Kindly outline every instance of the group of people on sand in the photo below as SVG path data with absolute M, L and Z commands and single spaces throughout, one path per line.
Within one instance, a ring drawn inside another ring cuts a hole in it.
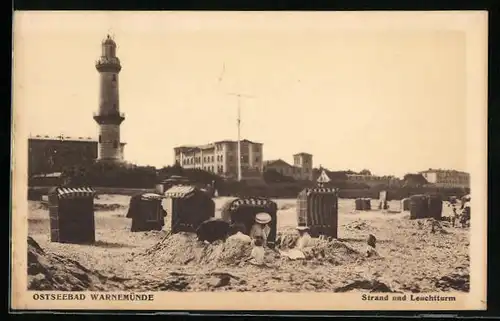
M 268 247 L 268 238 L 271 233 L 271 229 L 270 225 L 272 221 L 272 216 L 265 212 L 261 212 L 254 215 L 254 222 L 247 235 L 247 226 L 240 222 L 234 222 L 229 226 L 229 230 L 225 232 L 222 230 L 216 229 L 220 231 L 216 237 L 214 234 L 215 230 L 206 231 L 213 236 L 210 241 L 202 237 L 200 238 L 201 234 L 197 235 L 200 240 L 210 243 L 216 240 L 223 240 L 226 242 L 242 242 L 251 246 L 252 250 L 249 259 L 250 263 L 257 265 L 266 265 L 265 258 L 265 252 Z M 294 260 L 306 258 L 307 249 L 312 248 L 318 239 L 312 237 L 310 233 L 310 228 L 304 225 L 300 225 L 296 227 L 298 234 L 298 238 L 294 241 L 294 245 L 291 249 L 285 250 L 274 250 L 273 252 L 278 253 L 282 257 Z M 375 236 L 370 234 L 367 241 L 367 249 L 365 253 L 367 257 L 378 256 L 376 248 L 376 240 Z M 219 219 L 211 219 L 214 220 L 223 222 Z M 320 235 L 319 240 L 323 238 Z
M 250 230 L 249 235 L 245 234 L 245 226 L 240 223 L 235 223 L 230 226 L 230 235 L 227 239 L 228 241 L 233 240 L 240 240 L 249 243 L 252 247 L 251 258 L 254 264 L 263 264 L 264 262 L 265 251 L 268 246 L 268 240 L 271 230 L 270 224 L 272 220 L 271 215 L 264 212 L 255 214 L 255 221 Z M 301 249 L 305 247 L 310 243 L 311 237 L 308 232 L 308 227 L 302 226 L 298 226 L 297 229 L 299 232 L 299 238 L 297 242 L 296 248 Z

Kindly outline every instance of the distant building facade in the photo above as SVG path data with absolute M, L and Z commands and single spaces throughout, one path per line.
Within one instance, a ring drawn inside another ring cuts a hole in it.
M 174 148 L 174 162 L 178 163 L 181 167 L 188 169 L 199 169 L 211 172 L 229 179 L 236 179 L 238 175 L 238 141 L 224 140 L 204 145 L 188 146 L 179 146 Z M 261 179 L 263 170 L 263 144 L 246 140 L 240 141 L 241 149 L 241 165 L 242 179 Z
M 294 167 L 299 168 L 300 168 L 300 176 L 302 180 L 312 180 L 313 176 L 313 155 L 308 153 L 301 152 L 294 155 L 293 154 L 294 162 Z
M 313 180 L 313 164 L 312 155 L 307 153 L 299 153 L 294 155 L 293 156 L 294 160 L 294 164 L 292 165 L 281 159 L 265 161 L 264 164 L 264 170 L 274 170 L 286 176 L 292 177 L 297 180 Z
M 98 140 L 88 137 L 70 137 L 61 135 L 56 137 L 45 135 L 37 135 L 28 137 L 28 172 L 30 176 L 35 174 L 46 173 L 61 172 L 66 167 L 93 163 L 98 157 Z M 123 157 L 125 143 L 120 143 L 120 157 Z
M 347 177 L 348 181 L 354 183 L 360 183 L 365 184 L 371 187 L 379 185 L 383 185 L 391 187 L 397 187 L 402 185 L 402 181 L 396 177 L 384 176 L 370 175 L 352 174 L 348 174 Z
M 316 179 L 317 183 L 326 185 L 346 182 L 353 183 L 363 184 L 372 187 L 380 185 L 391 187 L 399 187 L 403 185 L 403 181 L 395 177 L 391 176 L 382 176 L 370 175 L 354 174 L 344 171 L 329 171 L 323 168 Z
M 466 172 L 458 171 L 454 170 L 434 169 L 428 169 L 420 172 L 429 183 L 434 185 L 438 187 L 447 187 L 466 188 L 470 188 L 470 174 Z

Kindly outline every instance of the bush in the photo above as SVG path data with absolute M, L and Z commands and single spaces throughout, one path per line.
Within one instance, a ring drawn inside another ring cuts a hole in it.
M 269 184 L 275 183 L 288 182 L 293 182 L 296 180 L 292 177 L 288 176 L 282 174 L 275 170 L 271 169 L 267 170 L 263 173 L 263 175 L 264 181 Z
M 179 175 L 187 177 L 192 183 L 205 185 L 215 183 L 216 187 L 223 184 L 223 179 L 215 174 L 198 169 L 184 169 L 177 165 L 164 167 L 158 170 L 154 167 L 150 166 L 141 166 L 126 164 L 117 164 L 95 163 L 93 164 L 68 167 L 63 170 L 62 180 L 67 182 L 71 185 L 83 185 L 103 187 L 136 188 L 153 188 L 158 182 L 167 178 L 173 175 Z
M 311 182 L 289 182 L 269 184 L 259 185 L 251 185 L 243 181 L 239 182 L 226 182 L 219 191 L 219 196 L 228 196 L 245 197 L 256 196 L 274 198 L 295 198 L 304 188 L 313 186 Z
M 83 185 L 105 187 L 138 188 L 150 188 L 154 187 L 157 180 L 156 168 L 149 166 L 140 166 L 124 164 L 115 164 L 96 163 L 86 166 L 75 166 L 63 169 L 63 178 L 71 185 Z
M 174 175 L 183 176 L 187 178 L 192 182 L 196 184 L 205 185 L 214 183 L 216 188 L 217 188 L 223 185 L 224 179 L 221 177 L 213 173 L 199 169 L 184 169 L 177 164 L 173 166 L 167 166 L 162 168 L 158 170 L 158 180 L 162 181 Z

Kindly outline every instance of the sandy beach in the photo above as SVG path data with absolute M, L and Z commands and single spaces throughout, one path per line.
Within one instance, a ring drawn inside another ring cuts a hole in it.
M 469 229 L 453 227 L 446 221 L 435 222 L 431 219 L 409 220 L 409 212 L 397 213 L 401 207 L 398 201 L 390 202 L 390 211 L 375 210 L 360 212 L 354 211 L 354 200 L 339 199 L 339 238 L 327 246 L 312 252 L 306 260 L 293 261 L 280 256 L 276 251 L 268 251 L 266 258 L 268 263 L 265 267 L 249 264 L 241 249 L 232 249 L 222 243 L 205 245 L 188 235 L 178 234 L 165 238 L 169 229 L 169 215 L 164 231 L 130 233 L 131 221 L 125 217 L 130 196 L 114 195 L 101 195 L 95 200 L 96 243 L 92 245 L 50 243 L 48 210 L 38 201 L 29 201 L 29 234 L 43 250 L 43 270 L 54 270 L 47 275 L 35 269 L 29 277 L 31 285 L 44 283 L 46 289 L 84 289 L 154 291 L 274 291 L 282 292 L 315 291 L 343 292 L 352 291 L 387 292 L 404 292 L 469 291 Z M 293 234 L 296 223 L 296 199 L 277 199 L 278 209 L 278 235 Z M 377 256 L 367 258 L 365 254 L 366 240 L 369 233 L 377 237 Z M 220 208 L 230 198 L 216 198 L 216 217 L 220 216 Z M 95 275 L 83 283 L 74 274 Z M 443 210 L 445 216 L 450 214 L 451 210 L 445 203 Z M 372 208 L 377 209 L 377 200 L 372 200 Z M 439 228 L 432 231 L 433 224 Z

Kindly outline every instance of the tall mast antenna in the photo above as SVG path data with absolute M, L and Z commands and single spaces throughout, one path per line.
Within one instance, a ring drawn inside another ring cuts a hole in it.
M 241 118 L 241 98 L 256 98 L 253 96 L 247 95 L 239 93 L 228 93 L 228 95 L 236 96 L 238 101 L 237 118 L 237 127 L 238 131 L 237 136 L 238 134 L 237 141 L 238 144 L 237 149 L 237 155 L 238 163 L 237 161 L 238 173 L 238 178 L 237 176 L 238 181 L 241 181 L 242 177 L 241 164 L 241 140 L 240 136 Z

